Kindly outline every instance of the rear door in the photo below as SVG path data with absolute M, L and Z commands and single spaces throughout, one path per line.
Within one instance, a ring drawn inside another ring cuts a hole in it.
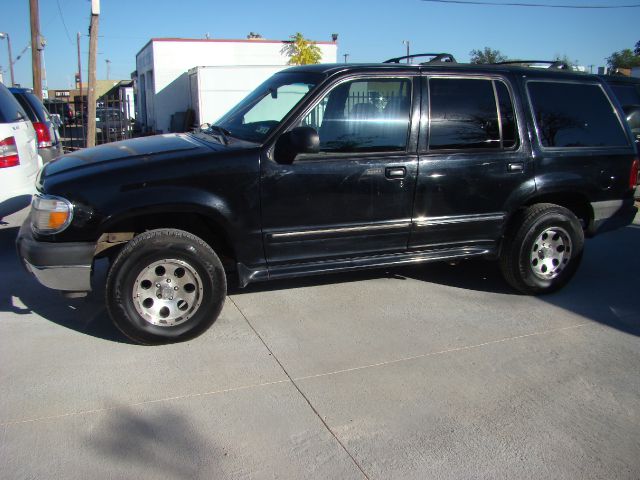
M 491 245 L 501 235 L 508 210 L 516 192 L 533 191 L 533 166 L 527 151 L 529 147 L 523 134 L 520 107 L 508 78 L 494 75 L 429 75 L 423 79 L 423 119 L 421 126 L 419 170 L 411 236 L 409 245 L 411 249 L 426 249 L 470 245 Z

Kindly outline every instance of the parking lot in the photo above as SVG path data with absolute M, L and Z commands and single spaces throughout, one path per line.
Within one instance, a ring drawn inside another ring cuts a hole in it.
M 160 347 L 143 347 L 129 343 L 109 324 L 100 286 L 85 300 L 67 300 L 40 285 L 20 268 L 13 244 L 25 210 L 0 224 L 0 386 L 0 464 L 3 478 L 191 478 L 214 479 L 239 478 L 399 479 L 454 478 L 640 478 L 640 254 L 640 216 L 632 226 L 588 241 L 584 261 L 575 279 L 560 293 L 538 298 L 517 295 L 503 282 L 496 264 L 477 259 L 456 265 L 438 264 L 256 284 L 230 293 L 220 319 L 206 334 L 190 342 Z

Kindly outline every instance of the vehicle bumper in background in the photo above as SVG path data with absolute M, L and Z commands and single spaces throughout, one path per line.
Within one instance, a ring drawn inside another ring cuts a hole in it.
M 51 147 L 41 148 L 38 149 L 38 152 L 42 159 L 43 165 L 46 164 L 64 154 L 60 142 L 59 144 Z
M 89 242 L 69 242 L 65 243 L 43 242 L 34 239 L 31 231 L 29 215 L 20 229 L 16 242 L 18 253 L 26 270 L 33 274 L 42 285 L 52 289 L 70 292 L 85 292 L 91 290 L 91 277 L 93 260 L 96 244 Z
M 638 209 L 634 205 L 634 201 L 632 197 L 624 200 L 615 200 L 590 203 L 594 213 L 594 219 L 588 233 L 592 235 L 606 232 L 621 228 L 632 223 L 637 213 Z

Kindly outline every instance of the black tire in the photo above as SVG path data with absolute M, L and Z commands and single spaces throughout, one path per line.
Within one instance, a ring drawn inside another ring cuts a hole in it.
M 577 270 L 582 258 L 584 243 L 584 233 L 579 220 L 570 210 L 554 204 L 540 203 L 529 207 L 517 213 L 506 233 L 500 257 L 500 267 L 505 280 L 515 289 L 525 294 L 534 295 L 550 293 L 562 288 L 573 276 Z
M 219 315 L 226 297 L 226 279 L 222 263 L 211 247 L 201 239 L 187 232 L 174 229 L 159 229 L 145 232 L 137 236 L 122 248 L 109 270 L 106 283 L 106 303 L 108 312 L 116 327 L 130 339 L 137 343 L 151 345 L 177 342 L 191 339 L 201 334 L 210 327 Z M 182 285 L 177 277 L 181 272 L 186 283 Z M 156 315 L 150 308 L 160 308 Z M 145 276 L 153 276 L 156 280 L 148 280 Z M 176 267 L 172 272 L 165 271 Z M 180 300 L 181 296 L 189 301 Z

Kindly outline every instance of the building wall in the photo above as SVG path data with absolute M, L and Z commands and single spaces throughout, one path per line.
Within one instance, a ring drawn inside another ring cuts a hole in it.
M 156 131 L 168 132 L 171 115 L 176 112 L 186 110 L 191 105 L 188 70 L 198 66 L 239 66 L 286 65 L 288 57 L 281 52 L 284 42 L 278 41 L 256 40 L 198 40 L 176 39 L 153 39 L 137 54 L 136 67 L 140 88 L 142 88 L 141 75 L 145 76 L 144 82 L 147 109 L 146 114 L 146 126 Z M 337 58 L 337 43 L 317 43 L 321 50 L 323 63 L 335 63 Z M 139 113 L 138 118 L 142 121 L 145 117 Z

